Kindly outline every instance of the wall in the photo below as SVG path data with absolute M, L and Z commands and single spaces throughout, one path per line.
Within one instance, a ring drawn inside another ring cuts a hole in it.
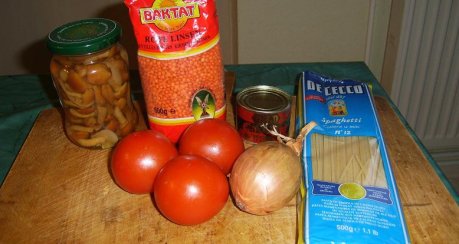
M 363 60 L 364 56 L 368 18 L 369 0 L 353 0 L 354 4 L 342 3 L 338 0 L 312 1 L 296 0 L 288 1 L 290 5 L 283 1 L 250 0 L 252 1 L 238 1 L 239 63 L 264 63 L 318 61 L 346 61 Z
M 131 58 L 131 68 L 136 68 L 136 43 L 127 10 L 122 0 L 68 0 L 64 1 L 54 0 L 31 1 L 27 0 L 3 0 L 0 10 L 0 22 L 2 26 L 2 38 L 0 38 L 0 52 L 2 56 L 0 60 L 0 75 L 26 74 L 30 73 L 39 74 L 48 73 L 49 67 L 50 54 L 46 46 L 47 34 L 55 28 L 67 22 L 93 17 L 100 17 L 109 18 L 118 21 L 122 27 L 124 32 L 121 42 L 127 49 Z M 230 9 L 235 1 L 217 0 L 217 4 L 221 26 L 221 39 L 225 63 L 234 63 L 234 44 L 232 40 L 234 31 L 232 25 L 235 11 Z
M 250 0 L 252 1 L 238 1 L 238 63 L 277 63 L 300 62 L 349 61 L 365 61 L 378 79 L 381 75 L 381 70 L 384 57 L 385 44 L 391 1 L 350 0 L 346 1 L 336 0 L 324 0 L 320 1 L 308 0 L 290 0 L 287 5 L 285 1 Z
M 389 26 L 387 32 L 387 43 L 385 51 L 384 60 L 382 68 L 382 74 L 380 82 L 386 91 L 390 94 L 392 90 L 392 85 L 394 77 L 394 73 L 396 68 L 397 55 L 398 53 L 402 24 L 405 0 L 401 0 L 399 1 L 394 1 L 391 6 Z
M 84 18 L 93 17 L 111 17 L 116 20 L 120 21 L 125 33 L 129 32 L 129 26 L 126 22 L 127 12 L 121 1 L 113 0 L 94 1 L 86 0 L 71 0 L 63 1 L 53 0 L 39 1 L 17 0 L 7 0 L 2 2 L 2 8 L 0 8 L 0 20 L 4 37 L 0 41 L 1 52 L 3 57 L 1 61 L 0 74 L 46 73 L 48 69 L 50 55 L 47 49 L 45 40 L 49 31 L 64 23 Z M 130 35 L 124 34 L 123 39 L 123 43 L 129 43 L 131 46 L 133 40 Z
M 385 47 L 385 34 L 387 30 L 388 10 L 391 0 L 349 0 L 344 2 L 339 0 L 290 0 L 288 5 L 281 1 L 252 0 L 248 1 L 226 0 L 216 0 L 219 17 L 224 64 L 245 63 L 267 63 L 333 61 L 365 61 L 378 79 L 380 76 Z M 128 50 L 131 60 L 131 68 L 136 68 L 136 44 L 126 8 L 121 0 L 69 0 L 65 1 L 51 0 L 34 1 L 22 0 L 4 0 L 0 9 L 0 18 L 4 38 L 0 38 L 0 49 L 2 56 L 0 63 L 0 75 L 36 73 L 47 73 L 50 54 L 45 45 L 46 34 L 56 27 L 67 22 L 90 17 L 101 17 L 110 18 L 120 22 L 124 32 L 121 42 Z
M 238 50 L 237 38 L 238 34 L 237 17 L 237 0 L 216 0 L 217 5 L 217 9 L 219 17 L 219 22 L 222 51 L 223 60 L 225 64 L 236 64 L 238 61 L 238 56 L 237 48 Z

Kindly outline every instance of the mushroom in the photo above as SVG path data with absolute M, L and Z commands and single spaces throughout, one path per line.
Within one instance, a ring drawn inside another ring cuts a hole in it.
M 124 84 L 115 91 L 114 95 L 116 98 L 120 98 L 125 96 L 128 90 L 128 84 L 126 81 Z
M 94 117 L 87 117 L 89 118 L 85 118 L 83 124 L 90 127 L 96 127 L 100 128 L 102 126 L 97 124 L 97 119 Z
M 112 131 L 116 131 L 117 130 L 119 126 L 119 122 L 114 118 L 113 118 L 106 124 L 106 128 L 112 130 Z
M 117 47 L 114 45 L 109 49 L 105 51 L 99 53 L 95 53 L 95 54 L 87 58 L 83 61 L 83 64 L 87 64 L 85 65 L 91 64 L 101 59 L 103 59 L 111 57 L 115 55 L 117 51 Z
M 72 131 L 68 133 L 70 137 L 74 139 L 74 140 L 85 139 L 89 138 L 89 132 L 81 131 Z
M 106 102 L 103 96 L 102 95 L 101 89 L 97 86 L 93 86 L 94 93 L 96 105 L 97 104 L 102 106 L 106 104 Z
M 115 117 L 118 121 L 120 125 L 120 128 L 123 128 L 128 122 L 128 121 L 122 112 L 119 107 L 115 107 L 114 111 L 113 113 Z
M 69 123 L 70 124 L 82 124 L 84 123 L 84 119 L 74 117 L 74 116 L 69 115 L 68 117 L 67 115 L 67 120 Z
M 76 101 L 69 100 L 70 98 L 68 99 L 61 99 L 64 105 L 69 106 L 67 107 L 72 107 L 80 109 L 82 109 L 90 107 L 94 104 L 94 101 L 91 102 L 87 104 L 77 103 L 75 103 L 79 101 L 74 102 Z
M 122 58 L 127 65 L 129 62 L 128 54 L 126 50 L 124 49 L 120 49 L 120 53 L 119 53 L 121 58 Z
M 105 99 L 107 101 L 111 104 L 113 104 L 115 101 L 115 95 L 110 85 L 106 84 L 101 86 L 101 93 L 102 95 Z
M 112 75 L 108 82 L 115 89 L 119 87 L 123 82 L 120 70 L 122 70 L 119 65 L 120 65 L 115 59 L 112 58 L 105 62 L 105 63 L 109 68 L 111 72 Z M 124 65 L 124 62 L 123 64 L 121 60 L 121 66 L 122 65 Z
M 104 64 L 102 63 L 94 63 L 96 64 L 91 64 L 87 65 L 87 81 L 92 84 L 97 85 L 99 85 L 106 84 L 111 76 L 112 75 L 109 68 Z
M 93 134 L 90 139 L 83 139 L 77 140 L 78 143 L 83 146 L 88 147 L 95 147 L 99 146 L 103 149 L 110 148 L 114 146 L 117 142 L 119 138 L 118 137 L 113 131 L 106 129 L 105 129 Z
M 72 90 L 69 86 L 69 85 L 65 83 L 61 83 L 62 90 L 63 90 L 70 99 L 70 97 L 74 98 L 78 98 L 80 99 L 82 98 L 82 94 L 77 92 L 72 91 Z
M 78 125 L 72 125 L 68 127 L 70 128 L 69 129 L 73 131 L 79 131 L 86 132 L 90 133 L 95 131 L 95 128 L 91 127 L 82 126 Z
M 94 104 L 95 97 L 94 90 L 92 89 L 88 89 L 83 93 L 82 98 L 82 104 L 86 104 L 84 105 L 90 104 Z
M 73 59 L 67 56 L 55 55 L 53 59 L 54 60 L 61 64 L 61 65 L 65 66 L 69 66 L 73 64 L 75 62 L 70 59 Z
M 103 137 L 94 137 L 96 138 L 84 139 L 78 139 L 77 142 L 80 145 L 84 147 L 95 147 L 100 146 L 105 142 L 105 138 Z
M 80 77 L 85 77 L 87 73 L 87 70 L 85 65 L 77 64 L 74 67 L 74 69 L 78 75 L 82 76 Z
M 119 107 L 121 110 L 124 109 L 127 104 L 127 100 L 125 98 L 121 98 L 119 99 L 115 102 L 115 106 Z
M 127 121 L 125 125 L 121 127 L 119 133 L 121 136 L 125 136 L 129 134 L 134 128 L 133 129 L 134 124 L 129 121 Z
M 97 109 L 97 123 L 99 124 L 103 124 L 104 121 L 108 113 L 108 109 L 107 108 L 102 106 L 98 106 Z
M 71 71 L 68 74 L 68 78 L 66 79 L 69 86 L 72 90 L 80 93 L 84 93 L 87 88 L 86 82 L 85 81 L 78 73 L 73 70 L 69 70 Z
M 77 109 L 70 108 L 69 110 L 71 115 L 72 115 L 78 118 L 89 118 L 95 116 L 96 112 L 95 111 L 85 114 L 86 113 L 82 113 L 76 110 Z
M 51 73 L 53 76 L 57 76 L 59 73 L 62 67 L 62 65 L 54 59 L 52 59 L 50 63 L 50 69 Z
M 67 68 L 63 68 L 59 70 L 58 76 L 60 81 L 63 82 L 67 81 L 69 74 L 69 70 Z

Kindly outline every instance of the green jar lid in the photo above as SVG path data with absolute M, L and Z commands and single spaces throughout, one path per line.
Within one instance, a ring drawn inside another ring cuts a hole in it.
M 108 19 L 100 18 L 93 18 L 91 19 L 86 19 L 68 23 L 61 26 L 49 33 L 47 45 L 51 52 L 55 54 L 66 55 L 79 55 L 97 52 L 106 48 L 117 42 L 119 40 L 121 33 L 121 28 L 117 22 Z

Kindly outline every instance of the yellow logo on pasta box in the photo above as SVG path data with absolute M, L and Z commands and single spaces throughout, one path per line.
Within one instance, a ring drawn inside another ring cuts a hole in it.
M 191 3 L 187 4 L 182 0 L 158 0 L 153 3 L 152 8 L 139 8 L 142 25 L 143 24 L 154 24 L 160 29 L 166 32 L 173 32 L 181 29 L 186 23 L 188 19 L 195 18 L 199 18 L 200 14 L 199 7 L 197 3 Z
M 348 115 L 347 109 L 346 106 L 345 101 L 340 99 L 336 99 L 334 100 L 330 100 L 332 101 L 328 102 L 329 112 L 330 116 L 344 116 Z

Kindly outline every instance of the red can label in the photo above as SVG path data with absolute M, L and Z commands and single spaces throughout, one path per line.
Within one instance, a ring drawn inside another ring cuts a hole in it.
M 278 131 L 277 132 L 283 135 L 287 135 L 288 131 L 289 125 L 290 110 L 289 109 L 276 113 L 262 113 L 248 110 L 241 106 L 237 106 L 237 127 L 240 134 L 243 138 L 251 142 L 258 143 L 265 141 L 276 140 L 276 137 L 270 134 L 264 127 L 265 126 L 271 130 L 274 128 Z

